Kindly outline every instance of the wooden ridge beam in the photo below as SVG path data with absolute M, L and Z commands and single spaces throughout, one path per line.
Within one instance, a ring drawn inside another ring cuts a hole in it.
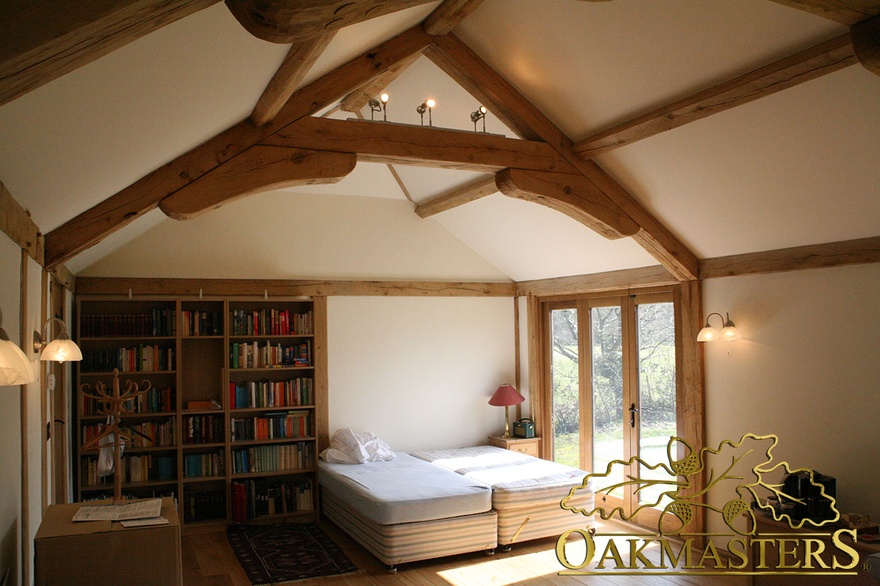
M 850 26 L 876 15 L 880 13 L 880 1 L 876 0 L 772 0 L 776 3 L 808 12 L 834 21 L 845 25 Z
M 360 161 L 427 166 L 493 173 L 509 167 L 547 171 L 576 172 L 572 166 L 544 142 L 512 139 L 496 135 L 401 124 L 353 120 L 339 120 L 304 117 L 261 141 L 261 144 L 340 152 L 356 153 Z
M 682 242 L 644 208 L 638 200 L 602 169 L 592 161 L 583 161 L 572 150 L 573 142 L 542 113 L 511 85 L 454 35 L 436 37 L 434 42 L 424 53 L 436 64 L 487 107 L 509 127 L 523 137 L 542 140 L 546 142 L 627 214 L 642 227 L 633 238 L 657 260 L 682 280 L 697 279 L 699 260 Z
M 449 33 L 463 20 L 479 7 L 483 0 L 444 0 L 429 16 L 423 23 L 423 27 L 426 33 L 433 36 L 441 36 Z
M 294 2 L 287 0 L 226 0 L 227 7 L 240 24 L 251 34 L 265 41 L 284 44 L 301 42 L 344 27 L 425 3 L 432 0 L 397 0 L 390 2 L 383 0 L 301 0 Z
M 858 23 L 851 28 L 850 35 L 852 39 L 853 48 L 857 58 L 863 67 L 876 75 L 880 76 L 880 16 L 876 16 L 868 20 Z
M 496 175 L 495 181 L 499 190 L 506 196 L 543 205 L 566 215 L 587 226 L 606 238 L 615 239 L 635 235 L 640 229 L 639 225 L 617 206 L 607 195 L 581 174 L 569 174 L 529 171 L 517 169 L 507 169 Z
M 415 209 L 415 213 L 424 219 L 436 214 L 443 212 L 498 192 L 495 175 L 475 180 L 448 193 L 437 197 L 418 205 Z
M 867 238 L 823 244 L 802 246 L 763 252 L 750 253 L 705 259 L 700 262 L 700 279 L 706 279 L 751 274 L 758 274 L 858 264 L 880 263 L 880 236 Z
M 235 200 L 261 192 L 300 185 L 325 184 L 337 182 L 354 170 L 358 158 L 353 154 L 255 145 L 164 199 L 159 204 L 160 209 L 169 217 L 180 220 L 190 219 Z
M 173 295 L 198 297 L 200 292 L 205 296 L 285 297 L 300 296 L 429 296 L 474 297 L 513 297 L 515 289 L 514 283 L 478 282 L 388 281 L 278 280 L 135 278 L 78 277 L 77 282 L 77 295 L 128 295 L 130 290 L 134 296 Z
M 157 206 L 161 200 L 187 185 L 291 122 L 314 113 L 338 100 L 353 88 L 366 82 L 403 59 L 423 49 L 433 39 L 416 26 L 339 67 L 296 91 L 271 123 L 257 127 L 248 119 L 230 128 L 135 182 L 121 191 L 55 229 L 46 236 L 46 267 L 50 268 L 66 261 Z
M 687 97 L 659 108 L 579 141 L 572 146 L 573 150 L 580 158 L 587 160 L 643 139 L 761 98 L 857 63 L 849 33 L 838 37 Z
M 14 1 L 0 1 L 0 106 L 164 26 L 214 4 L 219 0 L 90 0 L 86 2 L 72 2 L 68 0 Z
M 337 32 L 333 31 L 305 41 L 293 44 L 280 67 L 267 86 L 257 103 L 251 115 L 252 122 L 259 126 L 272 121 L 334 37 Z

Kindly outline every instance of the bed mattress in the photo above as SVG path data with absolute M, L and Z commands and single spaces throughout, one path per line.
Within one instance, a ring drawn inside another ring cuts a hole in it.
M 413 452 L 413 456 L 431 463 L 437 467 L 455 472 L 464 477 L 491 486 L 493 490 L 492 505 L 496 510 L 536 506 L 549 503 L 559 503 L 573 488 L 581 485 L 587 472 L 561 464 L 492 446 L 478 446 L 466 448 Z M 582 489 L 585 498 L 592 499 L 591 491 Z
M 365 518 L 380 525 L 390 525 L 469 515 L 488 512 L 492 506 L 492 490 L 486 484 L 452 472 L 405 453 L 398 451 L 394 460 L 353 464 L 339 464 L 320 461 L 318 478 L 320 486 L 338 495 L 345 495 L 345 504 Z

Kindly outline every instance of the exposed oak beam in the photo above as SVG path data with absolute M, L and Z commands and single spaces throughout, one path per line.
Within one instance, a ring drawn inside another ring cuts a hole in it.
M 847 241 L 803 246 L 777 250 L 703 259 L 700 264 L 700 279 L 706 279 L 751 274 L 779 272 L 855 264 L 880 263 L 880 236 Z
M 339 120 L 304 117 L 261 141 L 261 144 L 354 153 L 363 161 L 396 164 L 404 164 L 494 173 L 507 167 L 572 173 L 576 170 L 544 142 L 512 139 L 497 135 L 449 130 L 432 127 L 354 120 Z
M 288 100 L 318 58 L 326 48 L 336 33 L 333 31 L 292 45 L 282 64 L 267 86 L 257 103 L 251 115 L 251 119 L 255 125 L 262 125 L 272 121 L 283 106 Z
M 612 291 L 630 288 L 640 288 L 676 284 L 680 281 L 661 266 L 649 267 L 605 272 L 601 273 L 517 282 L 516 287 L 516 295 L 521 296 L 531 295 L 536 296 L 557 296 L 574 295 L 589 292 L 597 292 Z
M 366 84 L 356 89 L 341 100 L 340 109 L 347 112 L 358 113 L 366 106 L 370 99 L 376 96 L 415 62 L 423 54 L 419 53 L 415 53 L 407 58 L 402 60 L 382 73 Z
M 0 180 L 0 232 L 4 233 L 33 259 L 40 264 L 44 264 L 44 239 L 38 227 L 27 212 L 13 196 Z
M 769 95 L 849 66 L 857 62 L 849 33 L 838 37 L 765 66 L 652 111 L 616 126 L 593 135 L 574 144 L 573 151 L 583 159 L 589 159 L 623 146 Z
M 683 243 L 644 208 L 638 200 L 594 162 L 581 160 L 572 150 L 573 142 L 551 121 L 468 47 L 452 34 L 435 38 L 435 43 L 425 50 L 425 55 L 485 105 L 510 128 L 524 137 L 544 140 L 637 223 L 642 228 L 633 238 L 657 260 L 682 280 L 697 279 L 698 259 Z
M 603 192 L 581 174 L 568 174 L 506 169 L 495 176 L 497 188 L 506 196 L 543 205 L 560 212 L 582 223 L 608 239 L 615 239 L 635 235 L 640 227 Z
M 880 76 L 880 16 L 876 16 L 868 20 L 858 23 L 851 28 L 851 35 L 854 51 L 860 63 L 867 69 L 876 75 Z
M 3 0 L 0 4 L 0 106 L 166 25 L 214 4 L 219 0 L 91 0 L 83 2 L 72 2 L 68 0 Z
M 445 194 L 418 205 L 415 209 L 415 213 L 423 219 L 498 192 L 494 175 L 476 180 Z
M 82 295 L 127 295 L 130 290 L 134 296 L 151 295 L 198 296 L 200 292 L 208 296 L 261 296 L 276 297 L 299 296 L 436 296 L 459 297 L 513 297 L 515 288 L 514 283 L 471 282 L 391 281 L 279 280 L 122 278 L 78 277 L 77 282 L 77 294 Z
M 845 25 L 850 26 L 867 19 L 880 13 L 880 1 L 876 0 L 771 0 L 777 3 L 821 16 Z
M 479 7 L 483 0 L 444 0 L 444 2 L 433 11 L 425 21 L 423 25 L 425 32 L 431 35 L 438 36 L 448 34 L 463 20 Z
M 353 24 L 429 2 L 430 0 L 397 0 L 390 2 L 383 0 L 298 0 L 294 2 L 287 0 L 226 0 L 226 4 L 230 11 L 246 30 L 260 39 L 276 43 L 298 43 Z
M 162 200 L 158 206 L 167 216 L 180 220 L 191 219 L 205 212 L 246 196 L 271 190 L 300 185 L 336 183 L 353 170 L 357 161 L 356 156 L 351 154 L 255 145 Z
M 289 123 L 325 108 L 354 88 L 366 82 L 403 59 L 423 49 L 432 39 L 417 26 L 353 59 L 296 91 L 271 123 L 258 127 L 248 119 L 232 127 L 146 176 L 49 233 L 46 238 L 46 267 L 50 268 L 73 257 L 157 206 L 161 200 L 187 185 Z

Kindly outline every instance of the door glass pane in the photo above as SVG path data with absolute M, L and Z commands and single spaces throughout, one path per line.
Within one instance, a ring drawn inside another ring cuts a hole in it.
M 593 409 L 593 463 L 592 472 L 604 473 L 609 462 L 613 460 L 624 460 L 623 427 L 623 371 L 621 307 L 597 307 L 591 309 L 591 346 Z M 623 468 L 615 465 L 609 478 L 608 485 L 623 481 Z M 623 490 L 615 490 L 611 494 L 623 498 Z
M 676 377 L 674 311 L 673 303 L 641 304 L 637 306 L 638 349 L 639 363 L 639 418 L 640 456 L 646 462 L 652 464 L 668 462 L 666 447 L 670 438 L 676 435 Z M 638 494 L 641 503 L 653 503 L 660 499 L 662 493 L 675 489 L 669 484 L 661 484 L 644 488 Z M 676 479 L 661 469 L 653 470 L 641 465 L 640 476 L 644 479 L 653 479 L 672 482 Z M 670 500 L 664 496 L 657 507 L 664 508 Z
M 573 308 L 551 311 L 552 383 L 553 451 L 553 460 L 562 463 L 579 468 L 580 464 L 579 397 L 579 371 L 577 310 Z

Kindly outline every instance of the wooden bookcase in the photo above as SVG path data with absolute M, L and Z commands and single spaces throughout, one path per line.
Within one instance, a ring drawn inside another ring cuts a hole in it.
M 139 401 L 135 413 L 124 418 L 124 424 L 153 438 L 125 448 L 123 459 L 123 494 L 132 497 L 175 496 L 179 501 L 179 510 L 186 531 L 219 524 L 290 518 L 315 519 L 317 504 L 317 455 L 327 440 L 326 298 L 139 298 L 88 296 L 77 299 L 77 340 L 85 357 L 77 368 L 75 463 L 76 499 L 87 500 L 112 496 L 113 476 L 97 477 L 98 450 L 81 448 L 103 422 L 95 404 L 80 393 L 84 384 L 93 389 L 98 381 L 112 388 L 112 368 L 119 368 L 121 389 L 131 380 L 143 388 L 148 380 L 153 389 Z

